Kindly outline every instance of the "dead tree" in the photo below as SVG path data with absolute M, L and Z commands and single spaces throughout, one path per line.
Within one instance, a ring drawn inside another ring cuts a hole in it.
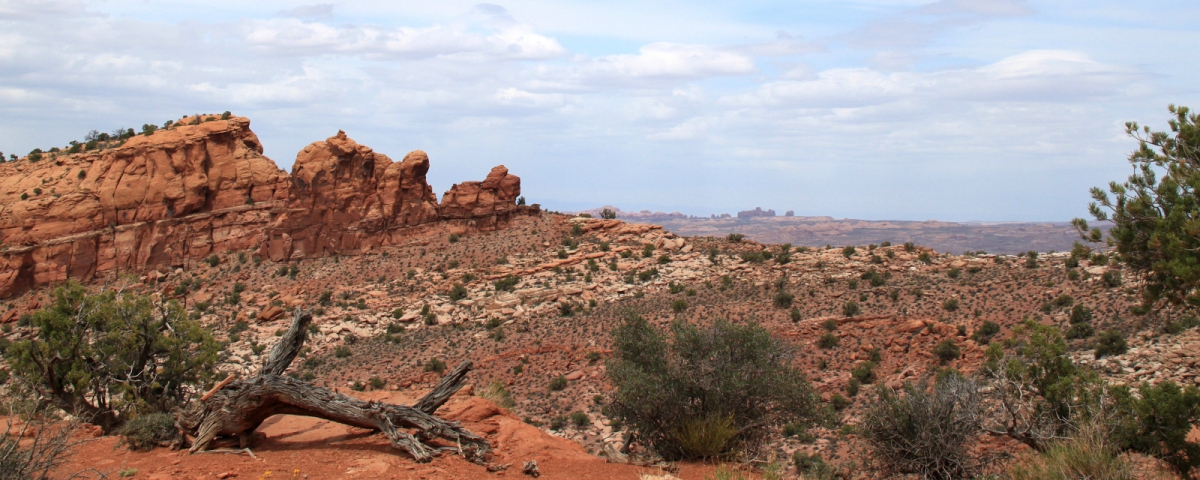
M 453 422 L 436 417 L 433 413 L 462 387 L 472 362 L 465 361 L 443 378 L 432 391 L 412 406 L 407 406 L 360 400 L 282 375 L 301 350 L 312 315 L 297 308 L 289 329 L 271 351 L 257 375 L 218 386 L 190 409 L 177 413 L 176 420 L 181 433 L 194 438 L 190 448 L 192 453 L 204 450 L 218 437 L 236 437 L 243 448 L 248 447 L 251 435 L 258 426 L 270 416 L 283 414 L 309 416 L 382 432 L 394 446 L 408 453 L 418 462 L 428 462 L 440 450 L 458 452 L 470 461 L 482 464 L 487 461 L 491 449 L 488 441 Z M 427 442 L 440 438 L 452 446 L 437 446 Z

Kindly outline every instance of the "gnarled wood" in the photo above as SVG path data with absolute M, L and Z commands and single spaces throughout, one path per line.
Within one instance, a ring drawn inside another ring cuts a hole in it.
M 428 394 L 413 406 L 407 406 L 365 401 L 330 391 L 283 375 L 303 344 L 311 315 L 297 308 L 290 328 L 271 351 L 261 371 L 255 377 L 233 381 L 190 410 L 177 414 L 177 422 L 184 432 L 196 437 L 190 449 L 192 453 L 204 450 L 218 436 L 237 437 L 245 448 L 252 432 L 270 416 L 281 414 L 301 415 L 325 419 L 352 426 L 380 431 L 398 448 L 406 452 L 419 462 L 428 462 L 439 449 L 458 451 L 471 462 L 485 463 L 490 453 L 490 446 L 485 439 L 465 429 L 455 422 L 448 422 L 435 416 L 434 412 L 462 387 L 471 363 L 465 361 L 452 371 Z M 456 447 L 437 447 L 425 443 L 436 438 L 444 439 Z

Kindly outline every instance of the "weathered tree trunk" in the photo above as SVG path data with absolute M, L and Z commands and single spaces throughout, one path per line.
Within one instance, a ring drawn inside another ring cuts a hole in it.
M 184 433 L 195 438 L 189 452 L 203 451 L 218 436 L 236 436 L 243 447 L 247 446 L 251 434 L 267 418 L 280 414 L 302 415 L 325 419 L 348 425 L 380 431 L 398 448 L 408 453 L 419 462 L 428 462 L 438 450 L 456 451 L 472 462 L 484 464 L 490 454 L 490 446 L 485 439 L 463 428 L 455 422 L 448 422 L 435 416 L 434 412 L 462 387 L 465 376 L 472 366 L 470 361 L 463 362 L 439 382 L 432 391 L 413 406 L 394 405 L 380 402 L 369 402 L 333 392 L 283 375 L 300 350 L 312 315 L 297 309 L 290 328 L 273 348 L 258 374 L 248 379 L 232 381 L 189 410 L 177 413 L 177 424 Z M 437 438 L 450 442 L 454 447 L 437 447 L 425 443 Z

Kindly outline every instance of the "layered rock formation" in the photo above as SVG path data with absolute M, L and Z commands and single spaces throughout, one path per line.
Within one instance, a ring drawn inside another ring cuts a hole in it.
M 343 132 L 310 145 L 298 154 L 291 176 L 266 157 L 248 119 L 235 117 L 196 123 L 186 118 L 173 128 L 131 138 L 122 145 L 103 150 L 0 165 L 0 297 L 10 296 L 31 286 L 73 279 L 87 280 L 101 273 L 141 272 L 163 266 L 174 266 L 215 253 L 254 249 L 276 261 L 342 252 L 354 252 L 396 243 L 412 235 L 409 227 L 445 225 L 456 231 L 501 229 L 512 215 L 537 209 L 516 206 L 520 179 L 497 166 L 483 182 L 468 182 L 453 186 L 440 206 L 425 178 L 430 163 L 425 152 L 413 151 L 398 163 L 348 138 Z

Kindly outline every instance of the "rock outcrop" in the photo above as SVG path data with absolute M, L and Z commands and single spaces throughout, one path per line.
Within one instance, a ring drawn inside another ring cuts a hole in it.
M 356 252 L 396 243 L 412 235 L 411 227 L 445 224 L 455 231 L 502 229 L 512 215 L 537 209 L 515 205 L 520 179 L 498 165 L 483 182 L 466 182 L 451 188 L 441 206 L 425 178 L 430 162 L 424 151 L 412 151 L 399 163 L 348 138 L 343 132 L 303 148 L 289 176 L 266 157 L 248 119 L 237 117 L 221 120 L 183 120 L 172 128 L 130 138 L 119 146 L 77 154 L 60 154 L 32 162 L 27 159 L 0 165 L 0 299 L 33 286 L 72 279 L 87 280 L 99 274 L 148 271 L 221 252 L 253 250 L 276 261 L 346 252 Z

